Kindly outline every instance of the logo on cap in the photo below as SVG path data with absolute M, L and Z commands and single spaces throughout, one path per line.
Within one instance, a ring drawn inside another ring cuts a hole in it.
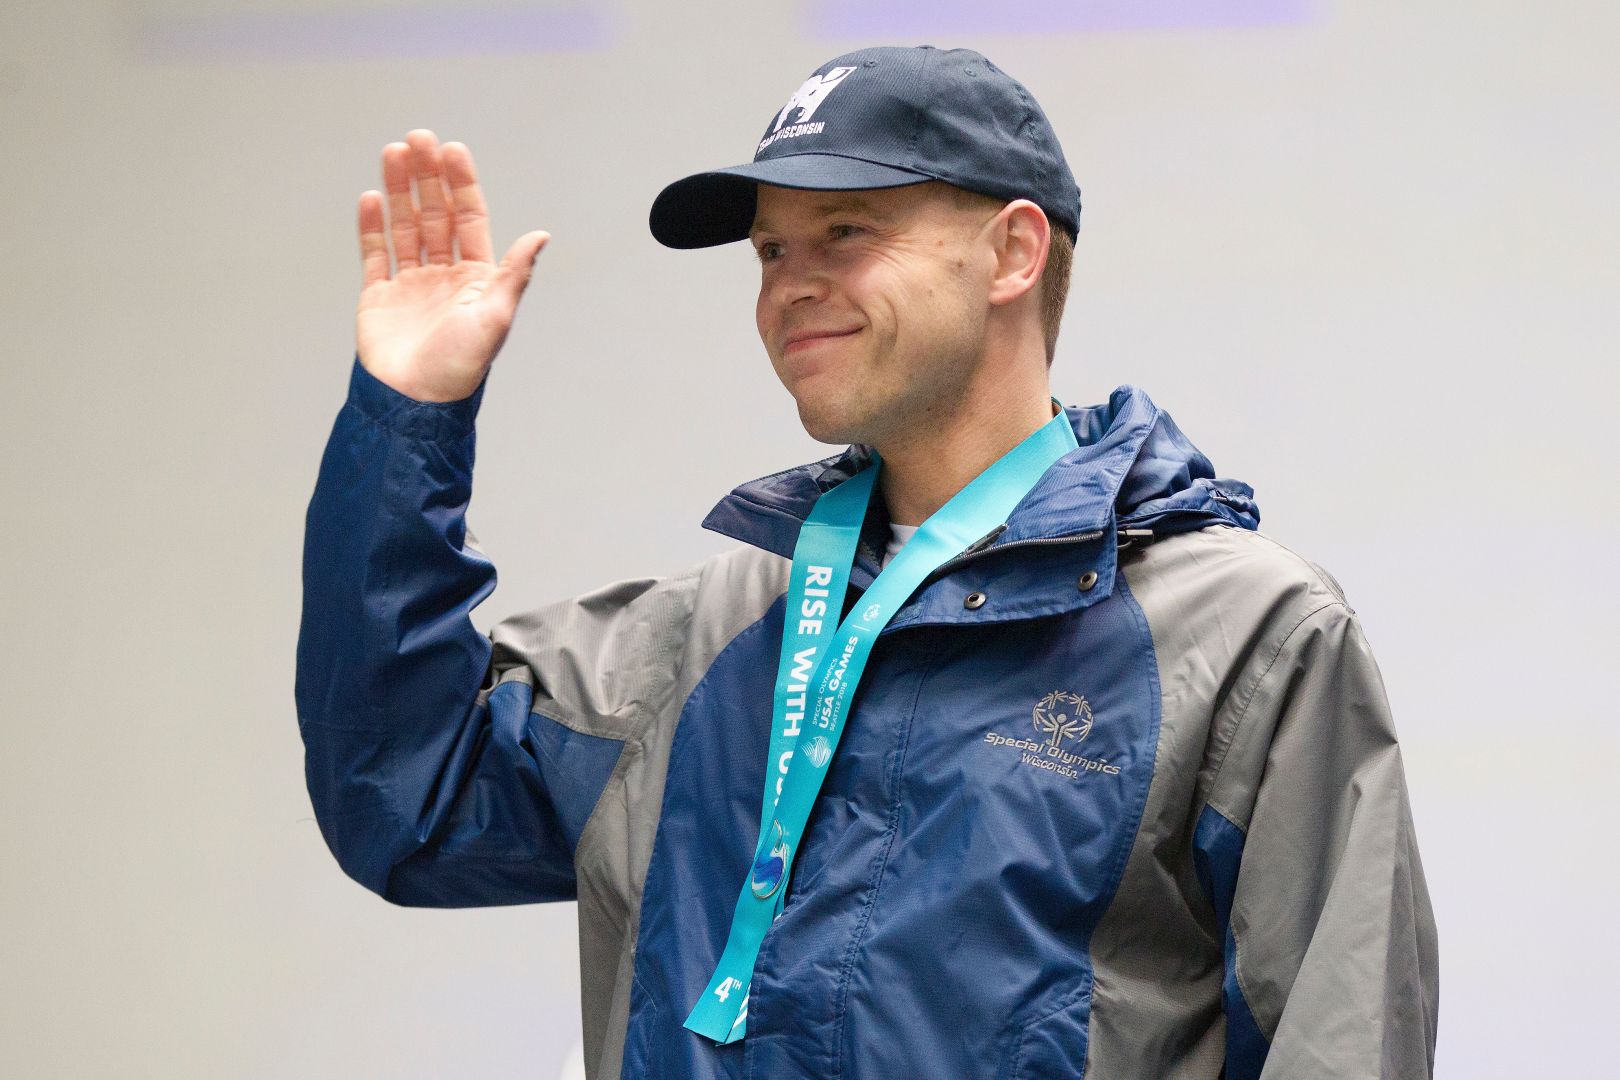
M 812 75 L 795 91 L 779 113 L 770 133 L 760 144 L 758 149 L 763 150 L 777 139 L 819 133 L 824 129 L 824 122 L 810 123 L 810 118 L 825 99 L 856 68 L 852 66 L 839 66 L 819 75 Z M 784 130 L 782 126 L 794 108 L 799 110 L 794 122 Z
M 851 66 L 834 68 L 821 75 L 812 75 L 796 90 L 779 114 L 773 132 L 780 129 L 790 110 L 797 106 L 801 111 L 794 123 L 807 122 L 821 103 L 855 68 Z

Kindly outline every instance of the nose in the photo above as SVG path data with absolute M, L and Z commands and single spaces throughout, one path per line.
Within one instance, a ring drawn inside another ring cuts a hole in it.
M 806 300 L 820 300 L 826 297 L 829 285 L 828 275 L 820 260 L 812 252 L 785 252 L 777 258 L 771 267 L 770 291 L 777 303 L 784 307 Z

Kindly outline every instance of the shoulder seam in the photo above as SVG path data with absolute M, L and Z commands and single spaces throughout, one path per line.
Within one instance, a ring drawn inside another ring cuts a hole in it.
M 1349 606 L 1347 599 L 1335 582 L 1330 580 L 1315 563 L 1273 537 L 1257 529 L 1252 531 L 1255 536 L 1260 538 L 1305 566 L 1315 578 L 1321 584 L 1341 603 L 1348 608 Z
M 1248 692 L 1237 714 L 1231 722 L 1232 738 L 1228 740 L 1210 781 L 1208 797 L 1204 801 L 1247 835 L 1247 825 L 1239 825 L 1237 816 L 1216 800 L 1216 793 L 1229 753 L 1243 727 L 1250 707 L 1260 687 L 1265 683 L 1277 661 L 1287 649 L 1288 644 L 1303 625 L 1320 613 L 1336 607 L 1344 609 L 1347 616 L 1353 619 L 1355 615 L 1344 602 L 1336 598 L 1314 608 L 1302 615 L 1281 639 L 1261 672 L 1249 686 Z

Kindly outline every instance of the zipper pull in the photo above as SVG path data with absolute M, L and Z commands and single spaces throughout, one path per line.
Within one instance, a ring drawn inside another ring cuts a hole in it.
M 1138 528 L 1125 528 L 1117 531 L 1117 549 L 1122 550 L 1134 546 L 1144 546 L 1153 541 L 1154 533 L 1152 529 Z
M 997 525 L 982 537 L 970 544 L 954 558 L 959 558 L 973 554 L 988 547 L 1010 527 L 1006 522 Z

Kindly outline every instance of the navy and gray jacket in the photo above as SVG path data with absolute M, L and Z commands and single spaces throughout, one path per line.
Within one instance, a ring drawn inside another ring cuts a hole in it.
M 756 840 L 788 576 L 798 528 L 816 498 L 869 461 L 865 446 L 738 486 L 702 522 L 739 543 L 675 576 L 626 579 L 507 618 L 485 636 L 468 615 L 493 589 L 497 571 L 466 526 L 481 389 L 458 403 L 419 403 L 380 382 L 355 361 L 308 510 L 296 690 L 309 789 L 322 834 L 345 873 L 396 905 L 450 907 L 578 899 L 585 1053 L 590 1078 L 1201 1078 L 1429 1077 L 1437 1012 L 1437 940 L 1384 686 L 1358 619 L 1331 574 L 1260 532 L 1250 485 L 1224 478 L 1140 388 L 1120 385 L 1104 404 L 1066 409 L 1080 446 L 1051 466 L 999 529 L 936 569 L 881 632 L 799 851 L 784 907 L 757 955 L 745 1041 L 719 1047 L 682 1026 L 720 956 Z M 875 578 L 888 529 L 882 498 L 873 498 L 844 611 Z

